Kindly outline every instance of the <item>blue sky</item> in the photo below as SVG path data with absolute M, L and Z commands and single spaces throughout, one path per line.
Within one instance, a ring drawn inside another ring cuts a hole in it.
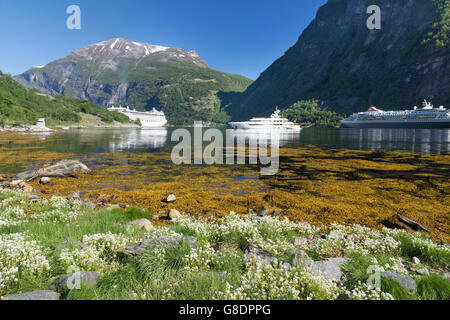
M 25 71 L 34 65 L 44 65 L 51 61 L 64 57 L 82 46 L 118 37 L 140 42 L 146 42 L 159 45 L 182 48 L 186 50 L 197 50 L 199 54 L 212 68 L 231 73 L 241 74 L 254 79 L 296 42 L 303 29 L 311 22 L 320 6 L 326 3 L 326 0 L 187 0 L 108 0 L 52 0 L 0 0 L 0 70 L 15 75 Z M 65 27 L 67 19 L 66 8 L 73 3 L 81 7 L 82 30 L 69 30 Z

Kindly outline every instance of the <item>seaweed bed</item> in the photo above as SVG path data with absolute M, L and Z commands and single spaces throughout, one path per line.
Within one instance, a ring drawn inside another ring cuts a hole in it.
M 7 148 L 7 136 L 0 139 L 1 158 L 3 174 L 13 173 L 24 167 L 70 157 L 79 159 L 95 170 L 94 175 L 81 175 L 75 178 L 55 178 L 53 186 L 42 186 L 37 180 L 32 183 L 33 188 L 41 191 L 44 196 L 66 196 L 78 190 L 87 192 L 87 197 L 94 201 L 101 194 L 118 196 L 113 202 L 147 209 L 158 215 L 167 215 L 167 209 L 174 208 L 191 215 L 205 216 L 211 212 L 220 217 L 232 211 L 243 214 L 265 205 L 271 209 L 281 209 L 290 220 L 305 222 L 316 225 L 345 224 L 359 224 L 378 229 L 383 227 L 382 221 L 398 213 L 411 218 L 429 229 L 433 239 L 450 242 L 450 196 L 450 155 L 427 155 L 405 152 L 387 152 L 354 150 L 325 146 L 310 145 L 294 148 L 281 148 L 280 153 L 280 169 L 277 175 L 260 177 L 257 165 L 187 165 L 177 166 L 170 161 L 170 152 L 146 153 L 94 153 L 80 154 L 48 152 L 31 148 Z M 161 201 L 170 193 L 177 195 L 177 202 L 168 205 Z M 20 141 L 15 138 L 14 143 L 20 145 Z

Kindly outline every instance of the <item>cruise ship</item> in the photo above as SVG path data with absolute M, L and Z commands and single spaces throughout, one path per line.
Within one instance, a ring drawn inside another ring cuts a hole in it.
M 438 108 L 434 108 L 432 104 L 424 100 L 423 105 L 420 109 L 415 106 L 413 110 L 393 111 L 384 111 L 372 106 L 365 112 L 355 113 L 341 122 L 341 127 L 346 128 L 450 128 L 450 111 L 442 106 Z
M 159 111 L 154 108 L 150 111 L 146 112 L 138 111 L 134 109 L 130 109 L 129 106 L 123 107 L 122 106 L 116 107 L 113 106 L 107 109 L 109 111 L 113 111 L 121 113 L 127 116 L 134 121 L 140 119 L 143 128 L 155 128 L 162 127 L 168 122 L 163 111 Z
M 273 114 L 268 118 L 253 118 L 248 121 L 242 122 L 230 122 L 229 125 L 234 129 L 240 129 L 264 131 L 274 130 L 287 131 L 300 131 L 301 127 L 294 122 L 292 122 L 287 119 L 280 116 L 280 111 L 277 107 Z

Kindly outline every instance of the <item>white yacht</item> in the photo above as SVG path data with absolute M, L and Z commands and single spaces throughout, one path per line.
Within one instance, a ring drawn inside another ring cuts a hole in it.
M 300 125 L 299 125 L 294 122 L 292 122 L 287 119 L 280 116 L 280 111 L 277 107 L 273 114 L 268 118 L 253 118 L 248 121 L 242 122 L 230 122 L 229 124 L 232 128 L 237 129 L 241 129 L 262 130 L 266 131 L 270 130 L 291 131 L 300 131 L 301 129 Z
M 129 106 L 123 107 L 121 106 L 115 107 L 114 106 L 107 109 L 109 111 L 113 111 L 121 113 L 127 116 L 134 121 L 140 119 L 143 128 L 155 128 L 162 127 L 168 122 L 163 111 L 159 111 L 154 108 L 150 111 L 146 112 L 138 111 L 134 109 L 130 109 Z

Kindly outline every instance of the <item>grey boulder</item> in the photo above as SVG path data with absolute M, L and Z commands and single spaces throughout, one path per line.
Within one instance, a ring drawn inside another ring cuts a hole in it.
M 314 261 L 309 257 L 305 251 L 301 250 L 296 250 L 293 256 L 292 261 L 292 265 L 297 266 L 301 266 L 305 268 L 309 271 L 313 267 L 314 263 Z
M 28 181 L 33 180 L 40 177 L 65 177 L 72 176 L 76 173 L 80 173 L 89 174 L 93 172 L 84 164 L 77 160 L 61 160 L 55 164 L 42 167 L 38 169 L 30 169 L 26 171 L 19 173 L 15 175 L 14 180 L 24 180 Z
M 100 278 L 100 274 L 97 272 L 79 271 L 74 273 L 68 274 L 61 276 L 55 280 L 53 282 L 51 286 L 52 289 L 60 290 L 73 289 L 77 288 L 77 285 L 84 286 L 91 288 L 95 287 L 99 278 Z
M 414 279 L 408 276 L 400 274 L 394 271 L 386 271 L 381 274 L 382 279 L 383 278 L 384 278 L 395 281 L 407 290 L 412 291 L 414 294 L 416 290 L 416 283 Z
M 274 262 L 280 262 L 278 259 L 268 252 L 262 249 L 250 244 L 244 250 L 244 260 L 248 262 L 252 261 L 253 259 L 257 259 L 265 265 L 269 265 L 273 263 Z M 285 262 L 281 262 L 281 268 L 288 270 L 293 266 L 289 263 Z
M 323 260 L 314 262 L 314 263 L 311 269 L 311 273 L 320 273 L 326 280 L 340 281 L 342 277 L 342 273 L 340 267 L 340 266 L 349 259 L 346 258 L 330 258 Z

